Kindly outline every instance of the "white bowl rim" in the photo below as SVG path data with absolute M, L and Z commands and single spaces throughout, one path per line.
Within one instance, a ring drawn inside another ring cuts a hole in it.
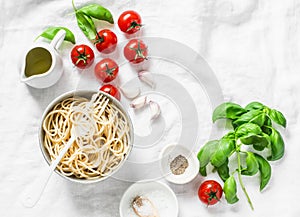
M 176 209 L 176 216 L 178 216 L 179 212 L 179 205 L 177 197 L 173 190 L 166 184 L 160 181 L 146 180 L 141 180 L 139 181 L 134 183 L 129 186 L 123 194 L 119 204 L 119 211 L 120 217 L 125 217 L 122 212 L 123 210 L 121 208 L 124 203 L 125 197 L 135 186 L 139 184 L 154 183 L 160 185 L 166 189 L 170 194 L 174 200 L 175 202 L 175 207 L 171 207 L 175 209 Z
M 198 167 L 200 166 L 199 163 L 199 162 L 194 152 L 190 150 L 189 150 L 184 146 L 180 144 L 176 143 L 172 143 L 170 144 L 165 146 L 160 153 L 160 155 L 159 157 L 161 161 L 160 162 L 161 172 L 163 173 L 165 172 L 162 165 L 162 160 L 167 149 L 171 148 L 172 146 L 177 147 L 175 146 L 179 147 L 184 150 L 190 153 L 190 154 L 187 158 L 195 162 Z M 170 182 L 176 184 L 186 184 L 190 182 L 197 177 L 197 176 L 199 172 L 199 168 L 195 169 L 195 173 L 188 178 L 186 178 L 186 181 L 176 181 L 173 179 L 168 178 L 171 176 L 168 174 L 163 174 L 165 179 Z

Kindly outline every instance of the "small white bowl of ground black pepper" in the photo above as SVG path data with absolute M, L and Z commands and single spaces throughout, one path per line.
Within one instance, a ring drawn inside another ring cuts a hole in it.
M 199 162 L 195 154 L 182 145 L 172 144 L 165 147 L 162 151 L 160 155 L 160 161 L 161 169 L 162 173 L 166 180 L 175 184 L 185 184 L 191 181 L 198 175 L 199 171 Z

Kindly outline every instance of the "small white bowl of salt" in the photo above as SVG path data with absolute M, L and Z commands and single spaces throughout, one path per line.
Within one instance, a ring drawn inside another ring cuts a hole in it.
M 133 184 L 126 190 L 121 199 L 119 207 L 120 217 L 177 217 L 179 211 L 177 198 L 175 194 L 171 188 L 167 185 L 161 182 L 157 181 L 142 180 Z

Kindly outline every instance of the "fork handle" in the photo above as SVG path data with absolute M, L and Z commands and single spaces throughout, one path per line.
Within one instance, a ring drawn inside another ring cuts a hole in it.
M 48 170 L 43 170 L 39 175 L 37 179 L 34 183 L 27 187 L 23 193 L 22 192 L 21 198 L 22 202 L 25 207 L 34 207 L 40 199 L 42 194 L 44 191 L 56 167 L 59 163 L 75 140 L 76 138 L 72 136 L 56 158 L 50 165 L 50 167 L 48 167 Z

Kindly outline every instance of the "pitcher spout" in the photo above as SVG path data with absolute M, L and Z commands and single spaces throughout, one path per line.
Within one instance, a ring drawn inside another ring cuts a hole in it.
M 51 86 L 57 82 L 61 76 L 63 71 L 63 67 L 61 59 L 59 55 L 56 51 L 56 49 L 62 42 L 65 36 L 65 31 L 61 29 L 54 38 L 50 45 L 46 43 L 38 43 L 31 47 L 26 54 L 23 60 L 23 63 L 21 71 L 21 81 L 33 87 L 38 88 L 46 88 Z

